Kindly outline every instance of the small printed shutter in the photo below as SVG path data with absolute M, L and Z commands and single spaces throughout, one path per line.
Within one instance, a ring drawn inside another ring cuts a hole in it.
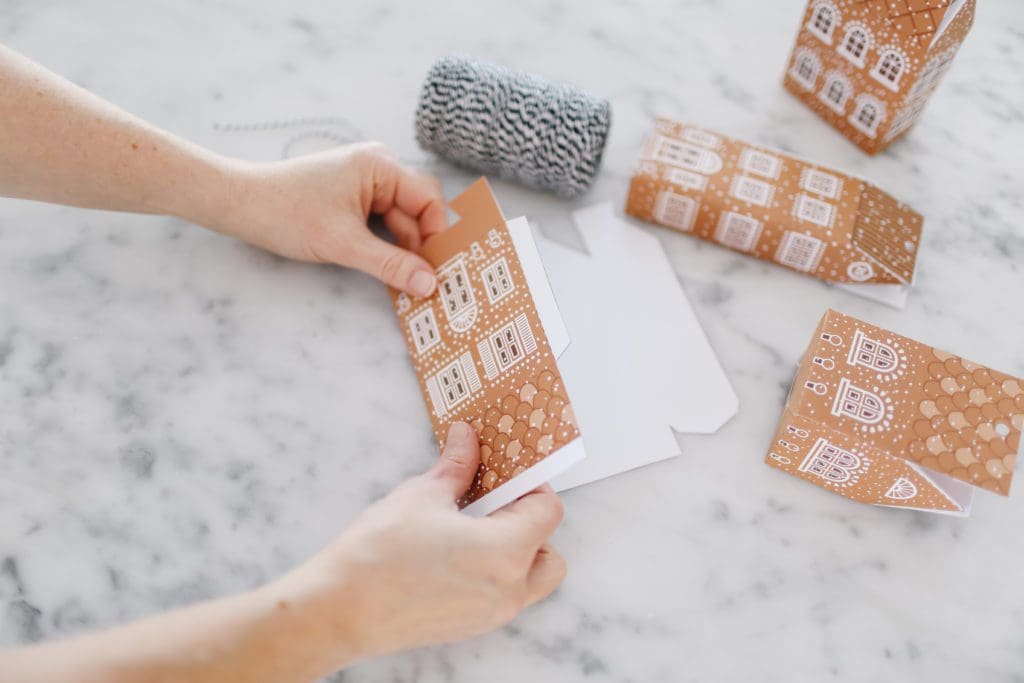
M 431 377 L 426 381 L 427 390 L 433 405 L 435 415 L 440 418 L 443 418 L 446 411 L 442 399 L 436 377 Z
M 516 319 L 515 323 L 523 343 L 524 351 L 525 356 L 531 354 L 537 350 L 537 346 L 535 338 L 533 334 L 527 316 L 521 313 Z
M 469 393 L 472 394 L 480 390 L 481 384 L 478 374 L 476 370 L 472 355 L 470 351 L 466 351 L 460 358 L 461 362 L 469 389 Z
M 497 376 L 498 372 L 497 367 L 488 340 L 484 339 L 478 343 L 478 349 L 485 372 L 485 377 L 490 380 Z

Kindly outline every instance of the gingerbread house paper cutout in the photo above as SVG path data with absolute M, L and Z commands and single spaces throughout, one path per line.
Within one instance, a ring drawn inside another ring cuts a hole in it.
M 587 457 L 552 480 L 557 491 L 572 488 L 681 454 L 673 432 L 708 434 L 716 432 L 738 411 L 738 399 L 656 236 L 616 216 L 609 202 L 574 211 L 573 218 L 586 246 L 586 254 L 538 235 L 536 242 L 572 342 L 558 360 L 564 377 L 574 393 L 574 408 L 581 430 L 586 435 Z M 612 371 L 600 372 L 611 364 L 619 366 Z
M 866 297 L 902 308 L 913 279 L 923 223 L 922 216 L 867 181 L 763 146 L 748 144 L 705 129 L 659 117 L 641 153 L 641 159 L 631 181 L 626 210 L 631 215 L 827 281 Z
M 824 315 L 799 366 L 796 378 L 766 460 L 770 465 L 859 502 L 953 514 L 968 514 L 974 487 L 1008 496 L 1024 430 L 1024 381 L 831 310 Z
M 469 514 L 485 515 L 533 489 L 584 457 L 583 447 L 569 398 L 529 284 L 514 239 L 486 180 L 481 178 L 449 204 L 459 219 L 453 226 L 428 240 L 420 253 L 438 272 L 439 286 L 433 297 L 418 300 L 392 289 L 391 296 L 439 445 L 443 449 L 448 429 L 454 421 L 470 422 L 480 439 L 482 463 L 471 487 L 458 503 Z
M 871 155 L 880 151 L 911 129 L 948 69 L 973 23 L 976 0 L 809 0 L 784 77 L 784 87 L 853 142 Z

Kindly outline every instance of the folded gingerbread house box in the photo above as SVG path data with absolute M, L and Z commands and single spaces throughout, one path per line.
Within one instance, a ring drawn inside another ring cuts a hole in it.
M 806 9 L 784 79 L 785 87 L 862 149 L 871 154 L 882 150 L 912 127 L 951 63 L 972 25 L 976 0 L 811 0 Z
M 770 465 L 859 502 L 960 515 L 968 514 L 974 486 L 1008 496 L 1024 427 L 1024 381 L 831 310 L 822 319 L 799 366 L 791 392 L 765 461 Z
M 836 284 L 861 295 L 902 308 L 913 278 L 923 222 L 922 216 L 867 181 L 765 147 L 744 143 L 697 127 L 660 118 L 646 143 L 630 185 L 627 213 Z

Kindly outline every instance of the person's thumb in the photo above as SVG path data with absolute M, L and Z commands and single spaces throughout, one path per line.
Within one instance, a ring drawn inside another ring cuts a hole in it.
M 480 463 L 480 452 L 477 434 L 470 425 L 460 422 L 451 424 L 443 452 L 425 476 L 440 484 L 445 496 L 453 501 L 466 492 L 472 484 Z
M 437 278 L 432 268 L 422 257 L 370 234 L 366 234 L 355 246 L 351 265 L 356 268 L 379 279 L 394 288 L 420 298 L 430 296 L 437 286 Z
M 532 604 L 547 597 L 558 587 L 566 576 L 567 566 L 563 557 L 550 545 L 545 544 L 538 551 L 535 557 L 534 562 L 527 576 L 527 605 Z

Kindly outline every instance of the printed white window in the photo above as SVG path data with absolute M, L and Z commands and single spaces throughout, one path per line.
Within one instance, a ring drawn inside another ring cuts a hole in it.
M 411 334 L 418 353 L 422 353 L 431 348 L 439 342 L 440 338 L 434 314 L 431 308 L 426 309 L 412 317 L 409 322 Z
M 763 206 L 770 206 L 774 192 L 773 186 L 769 183 L 744 176 L 737 176 L 732 183 L 731 192 L 732 196 L 743 201 L 753 204 Z
M 795 211 L 797 217 L 802 220 L 808 221 L 823 227 L 830 227 L 834 217 L 834 206 L 827 202 L 817 199 L 805 194 L 802 194 L 797 197 Z
M 857 102 L 854 111 L 849 120 L 853 126 L 869 137 L 874 138 L 881 122 L 884 118 L 884 105 L 872 96 L 862 95 L 857 98 Z
M 821 240 L 811 236 L 791 231 L 786 231 L 775 255 L 775 259 L 778 263 L 803 272 L 811 272 L 816 268 L 824 251 L 824 244 Z
M 495 303 L 513 290 L 514 286 L 509 273 L 508 264 L 505 257 L 501 257 L 482 271 L 482 277 L 490 302 Z
M 674 167 L 670 167 L 666 169 L 664 176 L 667 181 L 678 186 L 683 189 L 701 191 L 705 190 L 707 186 L 707 177 L 702 175 Z
M 835 199 L 839 197 L 841 191 L 842 183 L 838 176 L 815 169 L 806 169 L 802 172 L 801 179 L 801 186 L 802 188 L 828 198 Z
M 865 63 L 864 59 L 871 42 L 870 32 L 865 28 L 858 25 L 849 25 L 846 29 L 843 41 L 840 45 L 838 51 L 852 63 L 859 67 L 863 67 Z
M 714 174 L 722 169 L 722 161 L 719 155 L 710 151 L 682 141 L 666 137 L 659 137 L 655 144 L 653 157 L 661 162 L 705 174 Z
M 693 198 L 667 191 L 663 191 L 659 194 L 655 204 L 654 218 L 660 223 L 684 231 L 689 231 L 693 226 L 697 211 L 698 204 Z
M 820 0 L 814 4 L 808 27 L 810 32 L 827 44 L 831 44 L 834 31 L 839 20 L 839 13 L 833 4 L 825 0 Z
M 495 357 L 500 370 L 504 370 L 510 367 L 520 360 L 524 355 L 519 337 L 514 325 L 510 324 L 491 337 L 491 342 L 495 353 Z
M 882 53 L 876 66 L 871 75 L 878 81 L 891 90 L 897 91 L 905 68 L 905 59 L 900 53 L 893 50 L 889 50 Z
M 795 59 L 789 73 L 794 79 L 799 84 L 806 90 L 813 90 L 815 86 L 821 70 L 821 63 L 819 58 L 811 51 L 805 48 L 797 50 Z
M 854 453 L 834 445 L 823 438 L 819 438 L 799 466 L 800 471 L 814 475 L 828 482 L 840 484 L 848 482 L 862 465 L 862 458 Z
M 850 84 L 846 77 L 837 72 L 831 72 L 827 77 L 824 85 L 818 96 L 820 100 L 826 104 L 829 108 L 840 114 L 844 113 L 846 105 L 851 93 L 852 89 Z
M 536 340 L 530 327 L 528 318 L 525 314 L 521 314 L 512 321 L 490 335 L 487 340 L 481 341 L 478 345 L 487 379 L 492 379 L 499 373 L 509 369 L 524 358 L 537 350 Z
M 920 101 L 906 107 L 897 114 L 888 133 L 886 135 L 886 140 L 891 140 L 911 127 L 918 119 L 923 109 L 925 102 Z
M 777 178 L 783 163 L 780 158 L 764 152 L 749 148 L 743 150 L 740 161 L 740 166 L 746 171 L 753 174 L 773 179 Z
M 441 300 L 450 325 L 455 332 L 463 332 L 469 329 L 476 320 L 476 303 L 463 260 L 458 258 L 452 262 L 442 267 L 439 274 Z
M 850 365 L 867 367 L 881 373 L 887 373 L 896 369 L 899 361 L 895 349 L 891 346 L 868 336 L 857 329 L 847 360 Z
M 689 128 L 683 131 L 682 137 L 689 142 L 701 146 L 709 148 L 715 148 L 719 146 L 720 142 L 719 137 L 709 132 L 698 129 Z
M 762 230 L 762 223 L 752 217 L 732 212 L 723 212 L 720 219 L 715 234 L 716 241 L 731 248 L 743 251 L 750 251 L 756 244 Z
M 427 388 L 437 416 L 442 417 L 482 387 L 473 361 L 471 353 L 467 351 L 458 358 L 450 363 L 427 381 Z
M 881 397 L 875 393 L 852 384 L 847 378 L 842 378 L 830 412 L 836 416 L 843 416 L 851 418 L 868 425 L 873 425 L 882 421 L 885 417 L 885 408 Z

